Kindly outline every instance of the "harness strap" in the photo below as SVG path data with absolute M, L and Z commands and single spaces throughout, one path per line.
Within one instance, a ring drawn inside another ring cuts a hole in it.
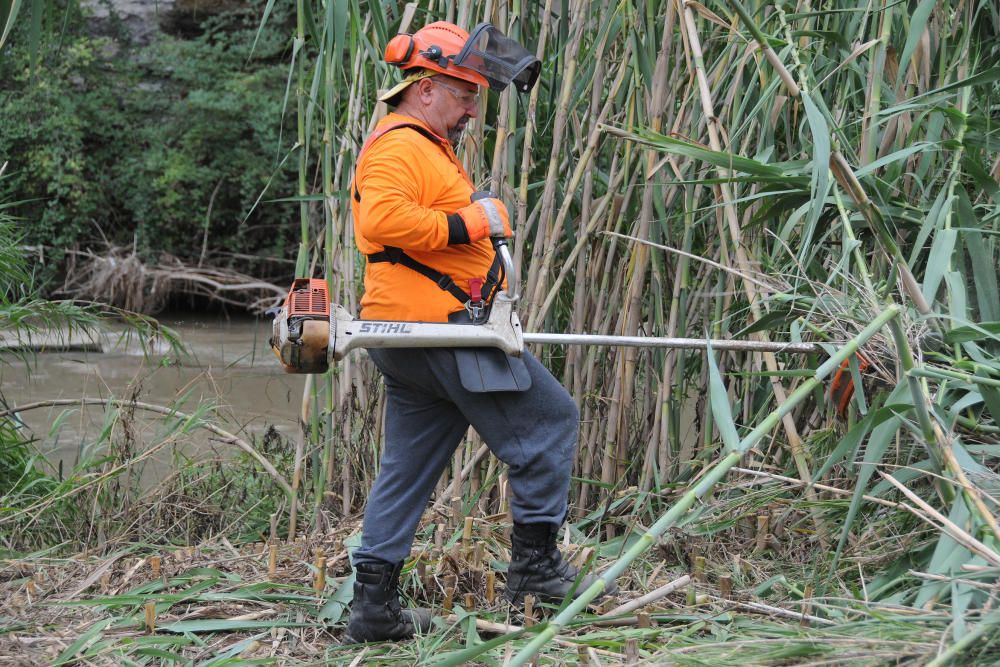
M 419 273 L 432 281 L 441 289 L 448 292 L 463 304 L 471 300 L 470 296 L 457 285 L 451 277 L 438 271 L 427 265 L 415 260 L 398 247 L 385 246 L 383 251 L 367 255 L 368 263 L 379 263 L 388 262 L 394 265 L 400 264 Z

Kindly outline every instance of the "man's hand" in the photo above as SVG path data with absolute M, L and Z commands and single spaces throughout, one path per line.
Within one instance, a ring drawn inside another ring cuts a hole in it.
M 508 238 L 512 236 L 508 213 L 506 207 L 501 200 L 493 197 L 484 197 L 478 199 L 449 216 L 449 226 L 454 227 L 460 223 L 467 235 L 468 242 L 472 243 L 488 237 L 495 237 Z M 452 233 L 453 242 L 462 243 L 461 234 Z

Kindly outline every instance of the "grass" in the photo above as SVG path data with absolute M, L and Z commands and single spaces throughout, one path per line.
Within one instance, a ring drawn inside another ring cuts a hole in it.
M 500 600 L 487 601 L 483 570 L 507 559 L 509 547 L 500 524 L 481 523 L 489 529 L 474 533 L 486 557 L 480 570 L 461 545 L 462 528 L 445 527 L 444 551 L 422 541 L 424 565 L 406 568 L 401 590 L 418 605 L 435 607 L 440 617 L 431 633 L 411 642 L 364 646 L 338 644 L 343 628 L 342 607 L 334 602 L 351 577 L 344 544 L 359 527 L 351 520 L 324 534 L 279 545 L 275 571 L 269 574 L 269 550 L 265 542 L 235 546 L 220 538 L 190 549 L 131 545 L 100 556 L 57 557 L 41 554 L 1 562 L 2 590 L 9 603 L 1 619 L 0 656 L 14 664 L 49 664 L 72 659 L 98 664 L 151 664 L 159 660 L 191 665 L 226 659 L 226 664 L 280 663 L 285 664 L 349 664 L 363 654 L 366 664 L 498 664 L 511 650 L 506 646 L 525 618 Z M 704 579 L 645 608 L 642 616 L 581 614 L 544 653 L 545 664 L 574 663 L 583 652 L 597 664 L 619 664 L 634 650 L 653 663 L 690 664 L 878 664 L 897 659 L 903 664 L 921 664 L 937 653 L 941 641 L 952 632 L 953 615 L 946 609 L 924 609 L 867 599 L 862 591 L 847 597 L 814 596 L 813 554 L 803 553 L 794 532 L 783 533 L 763 551 L 753 552 L 754 537 L 724 528 L 708 538 L 687 534 L 682 547 L 699 554 L 659 551 L 638 561 L 621 580 L 625 598 L 650 590 L 686 571 L 684 559 L 707 558 Z M 996 656 L 997 640 L 986 638 L 965 655 L 971 661 Z M 328 576 L 322 593 L 314 591 L 317 553 L 325 554 Z M 718 580 L 730 575 L 736 592 L 729 600 L 719 596 Z M 708 513 L 734 519 L 734 509 L 722 503 L 707 508 Z M 458 585 L 451 614 L 442 608 L 446 588 Z M 146 605 L 155 605 L 155 634 L 146 630 Z M 768 493 L 788 497 L 787 490 L 771 487 Z M 465 594 L 472 594 L 473 606 L 465 607 Z M 158 574 L 151 563 L 154 556 L 160 559 Z M 435 530 L 429 521 L 422 532 Z M 803 507 L 793 512 L 808 517 Z

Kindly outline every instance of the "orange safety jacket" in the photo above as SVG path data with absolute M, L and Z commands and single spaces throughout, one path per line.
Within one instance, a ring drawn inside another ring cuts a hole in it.
M 499 264 L 490 239 L 484 239 L 475 243 L 449 245 L 448 215 L 468 205 L 475 188 L 447 140 L 437 135 L 417 118 L 391 113 L 380 121 L 359 154 L 352 191 L 352 207 L 356 245 L 368 259 L 365 274 L 365 292 L 361 302 L 361 319 L 445 322 L 450 314 L 465 310 L 465 300 L 479 297 L 488 300 L 497 282 Z

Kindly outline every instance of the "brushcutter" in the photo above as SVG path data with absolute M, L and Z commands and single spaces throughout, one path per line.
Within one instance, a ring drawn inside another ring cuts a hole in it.
M 274 316 L 270 346 L 288 373 L 323 373 L 334 362 L 342 359 L 354 348 L 414 348 L 418 347 L 495 348 L 519 357 L 526 343 L 549 345 L 590 345 L 701 350 L 707 349 L 769 352 L 808 353 L 821 351 L 817 345 L 808 343 L 788 343 L 738 340 L 523 332 L 515 307 L 518 300 L 518 276 L 505 238 L 493 238 L 493 245 L 503 264 L 508 278 L 508 290 L 500 291 L 494 299 L 488 319 L 482 323 L 465 324 L 367 320 L 356 319 L 340 305 L 330 303 L 327 282 L 321 279 L 296 279 L 283 305 L 270 313 Z

